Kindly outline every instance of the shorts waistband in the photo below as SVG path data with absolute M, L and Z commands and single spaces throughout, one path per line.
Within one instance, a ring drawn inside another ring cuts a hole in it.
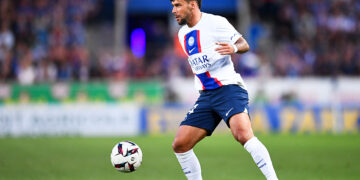
M 223 86 L 213 89 L 199 90 L 200 95 L 201 93 L 214 91 L 222 88 L 223 87 L 225 86 Z M 228 86 L 227 84 L 226 86 Z
M 200 95 L 201 94 L 205 92 L 209 92 L 221 89 L 221 88 L 229 86 L 237 86 L 241 88 L 242 90 L 243 88 L 238 85 L 234 84 L 230 84 L 228 85 L 224 85 L 220 87 L 213 89 L 199 90 Z

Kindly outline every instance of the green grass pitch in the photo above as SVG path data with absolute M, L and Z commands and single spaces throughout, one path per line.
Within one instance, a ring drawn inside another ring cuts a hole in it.
M 74 137 L 48 138 L 44 137 L 38 138 L 0 138 L 0 180 L 29 179 L 39 180 L 64 179 L 84 179 L 88 180 L 95 179 L 103 180 L 112 179 L 153 180 L 169 180 L 186 179 L 172 151 L 171 146 L 173 135 L 161 135 L 157 136 L 144 136 L 124 138 L 90 138 Z M 346 135 L 259 135 L 259 139 L 267 146 L 280 179 L 301 180 L 360 179 L 360 134 Z M 195 147 L 195 151 L 201 163 L 204 180 L 237 180 L 241 179 L 248 180 L 265 179 L 252 160 L 250 156 L 242 146 L 234 141 L 231 135 L 215 133 L 212 137 L 206 138 Z M 132 140 L 141 147 L 143 152 L 143 164 L 138 170 L 132 173 L 119 173 L 111 165 L 109 156 L 112 148 L 117 141 Z

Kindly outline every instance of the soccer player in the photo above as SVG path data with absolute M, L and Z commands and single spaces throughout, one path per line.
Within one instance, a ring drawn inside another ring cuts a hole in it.
M 249 49 L 248 44 L 241 34 L 223 17 L 201 12 L 201 0 L 170 0 L 173 7 L 172 11 L 179 25 L 183 25 L 178 33 L 179 40 L 182 46 L 184 51 L 188 56 L 188 60 L 194 74 L 195 86 L 200 92 L 200 95 L 192 109 L 188 112 L 186 118 L 182 121 L 172 145 L 178 160 L 186 177 L 190 180 L 202 180 L 200 163 L 193 151 L 193 147 L 206 136 L 210 136 L 222 118 L 226 123 L 236 140 L 241 143 L 250 154 L 261 171 L 267 179 L 278 179 L 273 167 L 269 154 L 265 146 L 254 136 L 248 112 L 248 94 L 244 83 L 240 75 L 235 72 L 230 55 L 236 53 L 246 53 Z

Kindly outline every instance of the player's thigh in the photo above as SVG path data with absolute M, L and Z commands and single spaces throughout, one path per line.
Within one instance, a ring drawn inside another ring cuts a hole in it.
M 239 113 L 232 116 L 229 120 L 229 125 L 232 133 L 235 139 L 241 143 L 241 144 L 245 144 L 247 141 L 253 137 L 254 137 L 253 131 L 251 126 L 251 122 L 248 113 L 242 112 L 244 113 Z
M 248 112 L 248 94 L 246 90 L 237 85 L 227 85 L 218 89 L 216 95 L 215 93 L 212 99 L 212 106 L 214 110 L 226 123 L 230 128 L 229 120 L 232 117 L 237 114 L 245 112 Z
M 204 129 L 187 125 L 183 125 L 181 126 L 180 126 L 173 142 L 173 147 L 174 151 L 178 153 L 182 153 L 187 151 L 191 149 L 201 140 L 205 137 L 207 136 L 207 131 Z
M 193 108 L 190 109 L 185 118 L 181 123 L 180 125 L 183 126 L 185 125 L 194 127 L 202 129 L 207 131 L 207 135 L 210 136 L 213 132 L 221 120 L 222 119 L 212 108 L 212 103 L 211 105 L 209 98 L 212 96 L 209 96 L 207 92 L 206 93 L 202 93 L 193 107 Z

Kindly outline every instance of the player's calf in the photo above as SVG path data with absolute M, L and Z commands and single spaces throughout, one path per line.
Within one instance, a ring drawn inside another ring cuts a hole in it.
M 274 169 L 272 163 L 269 153 L 267 149 L 254 135 L 251 127 L 251 123 L 249 117 L 247 113 L 240 113 L 235 115 L 229 120 L 230 128 L 235 139 L 243 145 L 245 149 L 249 152 L 257 166 L 268 180 L 277 180 L 277 177 Z
M 184 125 L 180 126 L 180 127 L 172 144 L 172 147 L 185 175 L 186 176 L 188 180 L 202 180 L 201 171 L 201 167 L 199 161 L 196 156 L 192 149 L 196 144 L 198 142 L 205 137 L 207 133 L 206 130 L 200 128 Z

